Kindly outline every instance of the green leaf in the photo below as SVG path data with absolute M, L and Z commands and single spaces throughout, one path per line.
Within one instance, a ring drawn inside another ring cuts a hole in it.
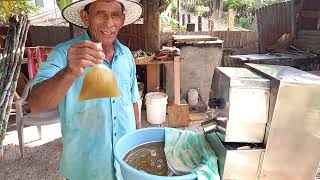
M 18 0 L 16 1 L 0 1 L 0 21 L 5 24 L 8 23 L 9 17 L 13 14 L 24 14 L 28 15 L 39 11 L 40 9 L 40 7 L 32 3 L 31 1 L 27 0 Z
M 61 11 L 67 6 L 72 3 L 72 0 L 57 0 L 57 4 L 59 8 Z

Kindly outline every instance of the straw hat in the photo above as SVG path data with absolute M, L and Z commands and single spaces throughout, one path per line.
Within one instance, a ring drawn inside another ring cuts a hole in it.
M 80 0 L 71 4 L 64 8 L 62 12 L 62 16 L 69 22 L 73 24 L 82 28 L 87 28 L 87 27 L 83 22 L 81 19 L 80 15 L 80 11 L 84 9 L 85 6 L 97 0 Z M 124 25 L 127 25 L 133 23 L 139 19 L 141 17 L 142 13 L 142 7 L 138 0 L 115 0 L 123 4 L 125 9 L 124 12 L 125 16 L 125 20 Z

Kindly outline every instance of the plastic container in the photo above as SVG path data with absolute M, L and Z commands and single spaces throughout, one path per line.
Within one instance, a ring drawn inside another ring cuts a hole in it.
M 162 124 L 166 119 L 166 111 L 167 101 L 168 97 L 167 94 L 159 92 L 152 92 L 147 94 L 146 93 L 145 100 L 147 115 L 147 121 L 152 124 Z
M 179 176 L 158 176 L 149 174 L 138 170 L 130 166 L 124 161 L 123 162 L 123 157 L 132 149 L 138 146 L 146 143 L 155 142 L 163 142 L 165 138 L 165 132 L 164 128 L 143 128 L 145 129 L 140 129 L 133 132 L 125 135 L 119 139 L 115 145 L 114 152 L 115 159 L 119 163 L 122 175 L 124 180 L 196 180 L 197 178 L 195 173 L 187 175 Z
M 193 105 L 193 106 L 198 104 L 199 94 L 198 90 L 196 89 L 190 89 L 188 92 L 188 101 L 189 105 Z

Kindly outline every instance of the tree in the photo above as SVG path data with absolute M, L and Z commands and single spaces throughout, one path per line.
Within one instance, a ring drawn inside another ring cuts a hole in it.
M 249 11 L 254 10 L 259 7 L 264 6 L 265 6 L 280 2 L 286 1 L 288 0 L 224 0 L 225 5 L 229 10 L 230 8 L 238 11 L 239 10 L 245 10 Z
M 8 24 L 10 16 L 13 14 L 23 14 L 28 15 L 32 13 L 38 12 L 41 9 L 36 5 L 31 2 L 32 1 L 26 0 L 3 0 L 5 1 L 0 1 L 0 23 L 3 24 Z
M 256 9 L 261 7 L 270 5 L 275 3 L 287 1 L 288 0 L 224 0 L 224 4 L 227 10 L 228 9 L 232 9 L 236 11 L 236 13 L 235 22 L 236 26 L 248 29 L 251 28 L 251 25 L 254 18 L 255 12 Z
M 208 16 L 210 11 L 211 11 L 210 6 L 211 0 L 184 0 L 180 2 L 182 7 L 190 12 L 196 13 L 197 15 L 202 16 Z

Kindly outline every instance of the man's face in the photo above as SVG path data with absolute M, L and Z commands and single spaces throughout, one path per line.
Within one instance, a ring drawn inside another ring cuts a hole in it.
M 103 45 L 111 45 L 115 40 L 119 30 L 124 24 L 125 16 L 123 12 L 122 7 L 120 3 L 114 0 L 99 0 L 90 4 L 89 13 L 83 10 L 81 12 L 81 17 L 84 22 L 88 27 L 92 40 L 103 43 Z

